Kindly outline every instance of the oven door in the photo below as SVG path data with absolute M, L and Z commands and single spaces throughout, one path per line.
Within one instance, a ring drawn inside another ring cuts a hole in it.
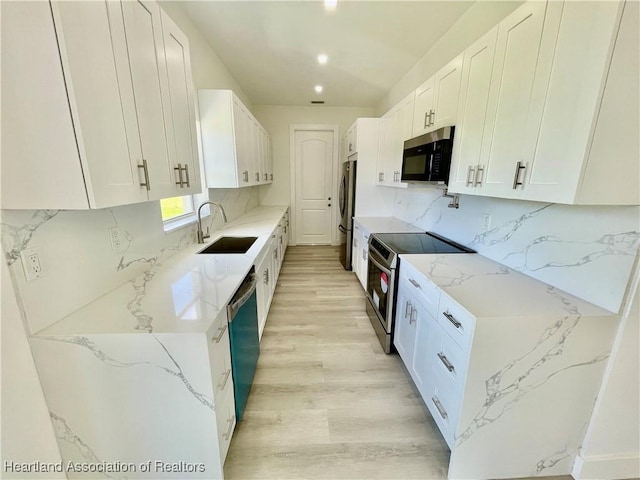
M 370 248 L 368 258 L 367 289 L 367 296 L 378 318 L 387 334 L 392 334 L 393 305 L 395 286 L 395 270 L 390 269 L 383 264 L 377 252 Z

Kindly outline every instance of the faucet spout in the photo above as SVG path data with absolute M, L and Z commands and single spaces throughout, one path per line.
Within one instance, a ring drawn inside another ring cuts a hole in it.
M 202 227 L 201 210 L 205 205 L 209 204 L 213 206 L 217 207 L 220 212 L 223 219 L 224 223 L 227 223 L 227 217 L 223 207 L 220 203 L 211 201 L 206 201 L 201 204 L 198 208 L 197 213 L 197 220 L 198 218 L 197 227 L 197 240 L 199 244 L 205 243 L 204 241 L 210 237 L 209 230 L 208 226 L 206 234 L 203 232 Z

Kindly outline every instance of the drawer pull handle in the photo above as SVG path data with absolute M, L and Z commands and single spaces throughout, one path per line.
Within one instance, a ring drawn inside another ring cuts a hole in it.
M 462 325 L 460 322 L 455 319 L 455 317 L 448 312 L 443 312 L 443 315 L 453 324 L 455 328 L 460 329 L 460 328 Z
M 228 441 L 231 435 L 232 429 L 233 431 L 233 427 L 235 420 L 235 415 L 234 415 L 228 419 L 227 422 L 229 426 L 227 431 L 223 436 L 226 441 Z
M 417 316 L 417 309 L 415 309 L 412 305 L 411 307 L 411 312 L 409 320 L 409 323 L 410 325 L 416 322 Z
M 439 400 L 435 396 L 431 398 L 438 411 L 440 415 L 443 419 L 447 419 L 448 415 L 446 411 L 442 406 Z
M 440 360 L 447 369 L 450 372 L 454 372 L 455 370 L 454 366 L 449 362 L 446 356 L 442 353 L 438 353 L 437 355 Z
M 223 326 L 218 329 L 218 334 L 217 336 L 212 338 L 212 341 L 216 342 L 214 343 L 219 343 L 222 338 L 224 334 L 227 329 L 228 325 L 225 323 Z
M 409 278 L 409 281 L 414 287 L 422 289 L 421 285 L 413 279 L 411 278 Z
M 412 311 L 412 307 L 410 302 L 408 301 L 406 301 L 405 314 L 405 318 L 409 317 L 411 315 Z
M 231 368 L 229 368 L 223 375 L 223 377 L 221 381 L 219 382 L 217 386 L 219 390 L 223 391 L 230 376 L 231 372 Z

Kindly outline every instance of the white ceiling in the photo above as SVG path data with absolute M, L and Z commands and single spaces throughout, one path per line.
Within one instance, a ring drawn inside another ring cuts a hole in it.
M 474 2 L 467 1 L 348 1 L 342 0 L 333 14 L 326 12 L 322 1 L 187 1 L 180 4 L 217 53 L 232 75 L 255 105 L 309 105 L 311 100 L 324 100 L 327 105 L 373 107 L 415 64 Z M 319 65 L 316 56 L 325 52 L 330 58 L 326 65 Z M 323 94 L 316 94 L 313 87 L 318 84 L 325 86 Z

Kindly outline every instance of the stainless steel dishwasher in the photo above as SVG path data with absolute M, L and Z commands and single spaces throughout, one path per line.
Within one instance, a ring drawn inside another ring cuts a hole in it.
M 247 402 L 248 397 L 254 377 L 259 354 L 258 322 L 256 292 L 256 279 L 255 270 L 253 266 L 231 299 L 227 307 L 231 349 L 231 358 L 234 386 L 236 418 L 240 421 Z

